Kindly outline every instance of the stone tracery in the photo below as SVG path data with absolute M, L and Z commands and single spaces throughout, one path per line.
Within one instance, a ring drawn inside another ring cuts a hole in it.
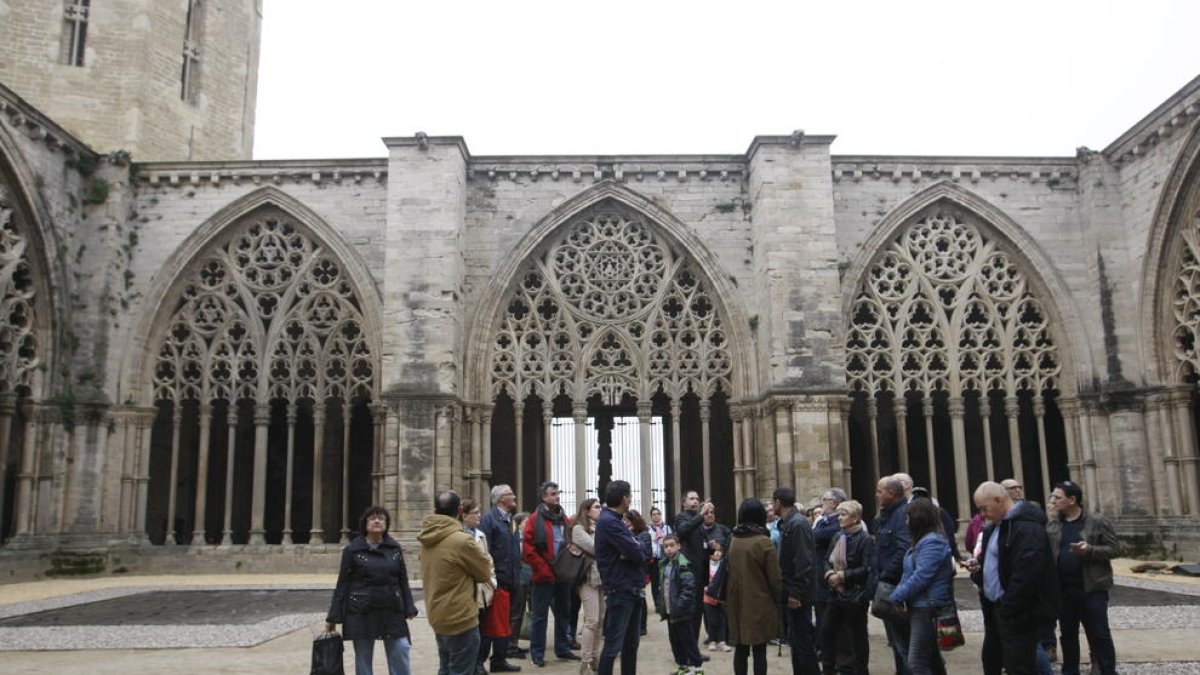
M 689 260 L 673 252 L 668 244 L 656 237 L 640 217 L 620 208 L 607 208 L 578 219 L 544 253 L 528 264 L 510 293 L 493 346 L 492 369 L 493 396 L 503 391 L 518 397 L 534 395 L 547 399 L 563 393 L 578 402 L 598 394 L 605 405 L 618 405 L 624 396 L 644 401 L 660 390 L 675 400 L 689 392 L 706 399 L 718 390 L 729 391 L 732 361 L 721 320 L 711 294 Z
M 322 532 L 320 520 L 323 486 L 320 467 L 324 461 L 325 419 L 337 406 L 342 428 L 342 535 L 349 531 L 346 498 L 349 482 L 349 450 L 353 410 L 372 398 L 376 360 L 367 338 L 359 297 L 341 263 L 283 212 L 265 208 L 237 225 L 232 234 L 206 252 L 184 283 L 157 351 L 153 381 L 156 401 L 173 409 L 170 472 L 179 472 L 180 430 L 184 405 L 190 402 L 200 405 L 200 437 L 197 499 L 193 517 L 193 543 L 203 543 L 208 437 L 215 430 L 212 404 L 223 401 L 229 433 L 227 466 L 233 466 L 240 401 L 254 403 L 253 424 L 264 432 L 255 437 L 254 500 L 251 529 L 251 543 L 263 539 L 263 482 L 273 402 L 283 404 L 287 426 L 287 503 L 283 534 L 285 544 L 291 541 L 291 489 L 299 408 L 311 411 L 313 444 L 312 543 L 320 543 Z M 229 470 L 225 487 L 226 494 L 224 543 L 231 543 L 230 502 L 234 475 Z M 174 525 L 177 499 L 173 480 L 167 498 L 167 523 Z M 179 535 L 171 527 L 166 540 L 171 542 Z
M 987 477 L 994 477 L 991 424 L 993 413 L 1002 408 L 1006 417 L 1013 475 L 1022 480 L 1023 464 L 1020 428 L 1024 396 L 1036 420 L 1043 490 L 1048 490 L 1049 478 L 1045 422 L 1046 402 L 1056 396 L 1063 365 L 1051 332 L 1047 314 L 1012 252 L 981 229 L 967 212 L 944 205 L 927 208 L 886 247 L 867 271 L 853 302 L 847 336 L 846 374 L 849 387 L 865 402 L 869 425 L 873 475 L 880 472 L 880 402 L 889 402 L 895 417 L 898 469 L 908 471 L 908 414 L 910 402 L 919 402 L 923 418 L 929 482 L 936 491 L 938 454 L 935 445 L 935 415 L 948 413 L 952 427 L 954 466 L 960 513 L 969 514 L 965 414 L 964 402 L 974 400 L 978 404 Z
M 28 387 L 32 373 L 39 363 L 35 332 L 34 290 L 29 263 L 26 256 L 27 243 L 14 221 L 15 211 L 12 204 L 8 186 L 0 180 L 0 315 L 6 319 L 0 323 L 0 393 L 15 393 L 19 388 Z
M 707 489 L 711 481 L 710 399 L 718 395 L 729 396 L 734 367 L 726 327 L 714 291 L 695 262 L 662 237 L 645 217 L 615 200 L 605 200 L 565 224 L 519 271 L 501 306 L 490 354 L 491 397 L 505 396 L 514 401 L 518 476 L 521 462 L 521 412 L 528 397 L 540 399 L 547 417 L 555 399 L 563 395 L 571 401 L 581 435 L 589 399 L 609 408 L 636 404 L 643 428 L 642 447 L 649 447 L 652 399 L 658 395 L 670 401 L 674 445 L 673 485 L 680 485 L 679 419 L 683 397 L 694 396 L 699 402 L 704 480 Z M 586 439 L 576 436 L 576 485 L 585 484 L 581 453 Z M 643 455 L 643 475 L 649 475 L 649 453 Z

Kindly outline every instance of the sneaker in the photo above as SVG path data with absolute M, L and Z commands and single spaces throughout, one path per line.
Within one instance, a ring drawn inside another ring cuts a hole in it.
M 726 652 L 732 652 L 733 648 L 724 642 L 719 642 L 717 647 L 717 651 Z
M 702 666 L 696 666 L 690 671 L 690 675 L 704 675 L 705 671 Z
M 708 651 L 718 651 L 718 643 L 714 641 L 706 643 Z
M 691 675 L 692 670 L 689 666 L 683 665 L 679 665 L 672 675 Z

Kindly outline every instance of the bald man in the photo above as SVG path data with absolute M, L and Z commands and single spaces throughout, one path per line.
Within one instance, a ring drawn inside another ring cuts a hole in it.
M 1043 628 L 1057 619 L 1060 606 L 1060 592 L 1049 539 L 1046 532 L 1046 516 L 1038 506 L 1026 501 L 1016 502 L 1001 484 L 989 481 L 979 485 L 974 494 L 974 501 L 988 524 L 982 536 L 982 555 L 968 567 L 978 588 L 985 621 L 985 637 L 981 656 L 985 675 L 1000 675 L 1002 668 L 1010 675 L 1035 675 L 1038 639 Z

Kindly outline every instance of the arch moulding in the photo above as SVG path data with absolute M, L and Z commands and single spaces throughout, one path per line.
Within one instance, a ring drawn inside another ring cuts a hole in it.
M 1090 346 L 1083 337 L 1084 331 L 1068 331 L 1065 327 L 1081 325 L 1081 319 L 1072 295 L 1043 250 L 1015 220 L 984 198 L 948 180 L 942 180 L 916 193 L 890 211 L 880 222 L 861 246 L 843 277 L 841 289 L 843 321 L 849 322 L 857 290 L 875 259 L 888 243 L 923 210 L 940 202 L 945 202 L 963 209 L 979 218 L 984 231 L 1012 247 L 1033 286 L 1036 295 L 1046 300 L 1043 305 L 1049 315 L 1052 330 L 1051 335 L 1065 347 L 1060 354 L 1063 361 L 1062 397 L 1078 395 L 1079 383 L 1089 380 L 1087 366 L 1092 363 Z
M 25 219 L 29 244 L 25 254 L 36 267 L 32 280 L 35 287 L 35 308 L 38 318 L 36 333 L 39 361 L 46 366 L 46 373 L 56 373 L 57 337 L 55 326 L 66 325 L 60 309 L 67 306 L 65 301 L 69 294 L 67 275 L 53 263 L 49 252 L 58 250 L 58 239 L 52 226 L 53 220 L 40 192 L 29 188 L 37 183 L 18 145 L 5 127 L 0 124 L 0 175 L 6 174 L 11 182 L 9 186 L 15 213 Z M 31 373 L 31 386 L 33 398 L 44 398 L 50 395 L 51 379 L 39 368 Z
M 1170 343 L 1171 328 L 1174 324 L 1169 297 L 1175 271 L 1174 264 L 1180 253 L 1181 240 L 1177 235 L 1188 199 L 1200 197 L 1200 124 L 1196 123 L 1192 128 L 1186 141 L 1177 156 L 1160 193 L 1148 237 L 1141 279 L 1140 313 L 1146 350 L 1146 372 L 1148 380 L 1171 385 Z
M 382 298 L 378 286 L 360 255 L 345 242 L 341 234 L 323 218 L 296 198 L 273 186 L 266 186 L 231 202 L 209 218 L 189 236 L 165 262 L 150 282 L 143 306 L 127 346 L 122 371 L 120 398 L 131 397 L 139 404 L 149 404 L 151 389 L 147 371 L 147 360 L 153 358 L 150 352 L 162 337 L 166 326 L 160 325 L 171 310 L 163 304 L 175 296 L 204 251 L 238 221 L 261 208 L 274 207 L 291 217 L 320 245 L 327 248 L 333 257 L 343 265 L 360 300 L 366 338 L 377 361 L 381 359 L 382 313 Z M 378 398 L 382 384 L 378 376 L 373 381 L 373 397 Z
M 552 210 L 528 231 L 503 260 L 480 295 L 480 302 L 467 331 L 465 381 L 462 389 L 471 401 L 490 402 L 489 382 L 492 339 L 501 319 L 499 310 L 514 279 L 524 265 L 562 226 L 604 200 L 613 200 L 645 217 L 652 226 L 664 234 L 671 245 L 695 262 L 711 285 L 720 311 L 727 320 L 733 363 L 730 398 L 734 400 L 749 396 L 754 391 L 753 342 L 746 316 L 729 276 L 717 258 L 688 225 L 647 197 L 618 182 L 608 179 L 575 196 Z

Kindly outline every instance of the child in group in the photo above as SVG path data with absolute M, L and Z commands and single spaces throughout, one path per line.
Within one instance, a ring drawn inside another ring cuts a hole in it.
M 721 575 L 723 562 L 723 548 L 721 542 L 717 540 L 712 540 L 708 543 L 710 547 L 709 570 L 709 579 L 714 581 L 705 590 L 703 598 L 704 606 L 704 619 L 707 636 L 706 644 L 710 651 L 730 652 L 734 649 L 726 644 L 727 624 L 725 609 L 722 604 L 724 574 Z
M 674 675 L 704 675 L 703 663 L 692 622 L 699 590 L 697 580 L 687 557 L 681 553 L 679 540 L 676 534 L 667 534 L 661 541 L 664 557 L 660 564 L 661 594 L 660 605 L 662 618 L 668 621 L 668 635 L 673 657 L 678 667 Z

